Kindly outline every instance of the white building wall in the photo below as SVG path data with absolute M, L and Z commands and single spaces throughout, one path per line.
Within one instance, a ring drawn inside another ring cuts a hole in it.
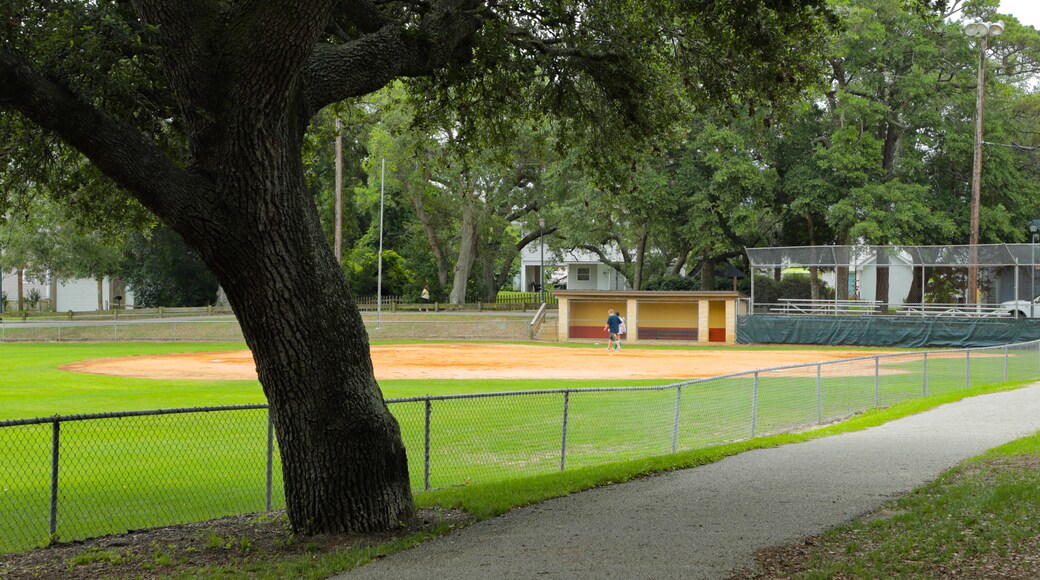
M 17 307 L 16 304 L 17 281 L 16 274 L 12 272 L 0 272 L 0 294 L 7 293 L 9 308 L 13 309 Z
M 18 293 L 18 278 L 16 270 L 15 271 L 3 272 L 0 281 L 0 292 L 6 292 L 9 308 L 13 310 L 17 309 Z M 34 289 L 38 291 L 42 299 L 49 299 L 49 287 L 46 281 L 39 281 L 24 275 L 22 289 L 23 296 L 28 297 L 29 293 Z
M 93 311 L 98 309 L 98 287 L 96 279 L 83 278 L 60 281 L 57 285 L 57 301 L 56 308 L 57 312 L 76 311 Z M 17 308 L 17 272 L 5 272 L 0 279 L 0 290 L 7 293 L 9 305 L 12 310 Z M 23 285 L 23 294 L 27 295 L 33 287 L 38 290 L 43 299 L 51 300 L 51 287 L 49 281 L 38 281 L 25 278 Z M 111 298 L 112 284 L 110 278 L 105 278 L 102 285 L 103 295 L 103 309 L 111 308 Z M 131 306 L 135 303 L 132 294 L 127 288 L 126 293 L 119 305 Z
M 598 290 L 603 289 L 598 286 L 599 277 L 599 268 L 597 264 L 568 264 L 567 269 L 567 290 Z M 588 279 L 584 280 L 580 279 L 586 272 Z
M 98 309 L 98 286 L 96 280 L 88 279 L 75 279 L 58 282 L 57 295 L 57 311 L 62 312 L 71 311 L 92 311 Z M 107 291 L 107 284 L 103 284 L 105 290 Z
M 912 285 L 913 277 L 912 265 L 894 260 L 889 264 L 889 297 L 888 304 L 893 305 L 902 305 Z M 859 289 L 860 299 L 868 301 L 876 300 L 876 268 L 873 263 L 861 266 L 857 271 L 857 282 Z

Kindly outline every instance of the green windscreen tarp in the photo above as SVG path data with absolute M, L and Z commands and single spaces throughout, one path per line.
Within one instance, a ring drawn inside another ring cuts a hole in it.
M 969 347 L 996 346 L 1040 339 L 1040 319 L 1022 319 L 918 318 L 873 316 L 790 316 L 757 314 L 737 317 L 737 342 L 747 344 L 753 343 L 903 347 Z

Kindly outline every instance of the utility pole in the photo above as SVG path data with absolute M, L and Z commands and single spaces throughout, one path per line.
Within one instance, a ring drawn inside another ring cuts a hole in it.
M 965 26 L 964 31 L 966 36 L 979 39 L 980 52 L 977 85 L 973 167 L 972 174 L 972 196 L 970 220 L 970 263 L 968 272 L 966 304 L 977 304 L 977 279 L 979 230 L 979 215 L 980 211 L 983 131 L 983 112 L 987 42 L 988 36 L 996 37 L 1003 33 L 1003 21 L 994 23 L 986 22 L 976 22 Z

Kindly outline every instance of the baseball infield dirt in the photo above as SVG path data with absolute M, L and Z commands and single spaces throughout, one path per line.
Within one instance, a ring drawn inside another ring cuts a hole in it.
M 667 350 L 629 349 L 610 354 L 604 347 L 575 348 L 547 346 L 496 344 L 437 344 L 373 345 L 371 349 L 377 379 L 572 379 L 647 378 L 692 379 L 771 367 L 867 356 L 869 352 L 825 349 L 763 351 L 739 348 Z M 146 378 L 170 379 L 255 380 L 257 376 L 251 353 L 247 350 L 173 354 L 157 356 L 136 356 L 100 359 L 73 363 L 61 368 L 69 371 Z

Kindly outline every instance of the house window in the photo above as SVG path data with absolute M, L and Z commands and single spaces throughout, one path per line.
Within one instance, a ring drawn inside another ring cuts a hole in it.
M 586 267 L 587 268 L 577 268 L 577 279 L 580 281 L 590 281 L 590 268 Z

